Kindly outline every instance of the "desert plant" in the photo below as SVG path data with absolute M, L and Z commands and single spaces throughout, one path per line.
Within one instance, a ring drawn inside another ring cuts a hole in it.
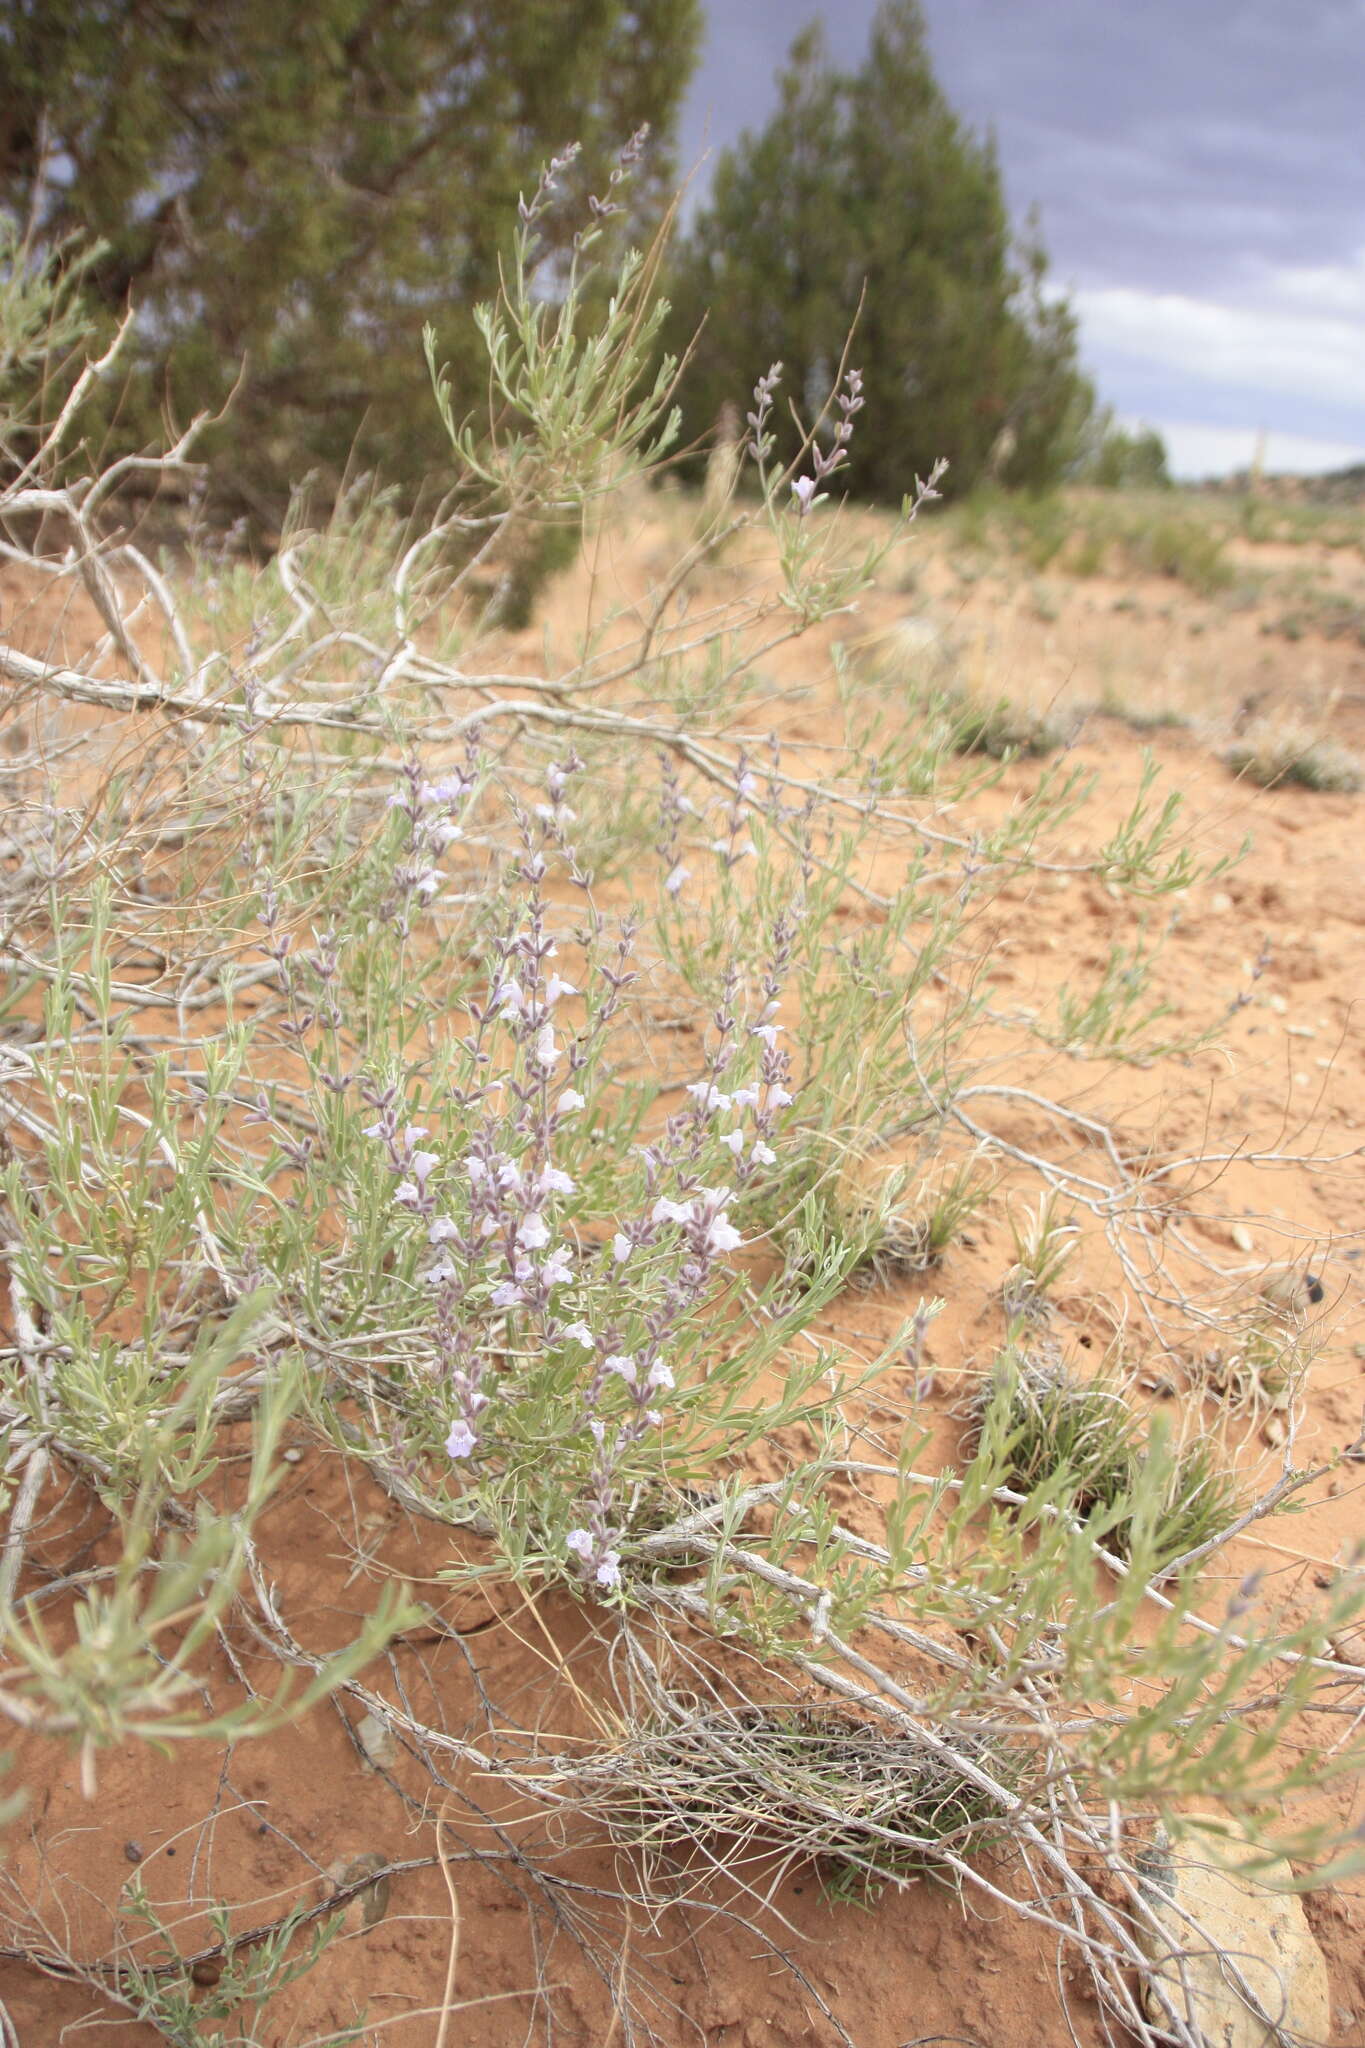
M 1010 1315 L 1041 1317 L 1047 1313 L 1047 1297 L 1059 1279 L 1075 1249 L 1078 1229 L 1060 1198 L 1054 1193 L 1039 1197 L 1034 1207 L 1012 1212 L 1009 1221 L 1015 1259 L 1002 1291 Z
M 1132 1548 L 1141 1468 L 1153 1464 L 1160 1475 L 1149 1534 L 1160 1575 L 1230 1525 L 1238 1513 L 1238 1488 L 1208 1439 L 1200 1438 L 1172 1458 L 1145 1439 L 1121 1383 L 1110 1373 L 1083 1382 L 1051 1351 L 1014 1346 L 1001 1355 L 973 1402 L 980 1438 L 998 1440 L 1011 1487 L 1024 1497 L 1047 1492 L 1061 1479 L 1066 1509 L 1092 1523 L 1103 1546 L 1123 1557 Z
M 889 1732 L 846 1708 L 821 1703 L 698 1707 L 682 1698 L 667 1697 L 648 1721 L 623 1730 L 621 1743 L 593 1760 L 572 1785 L 575 1794 L 602 1812 L 614 1839 L 661 1861 L 681 1846 L 742 1868 L 745 1860 L 816 1865 L 831 1898 L 865 1898 L 938 1866 L 939 1843 L 960 1854 L 975 1854 L 1003 1840 L 991 1803 L 952 1763 L 927 1754 L 903 1733 Z M 1012 1761 L 984 1744 L 968 1747 L 971 1760 L 1009 1775 Z
M 0 663 L 27 734 L 6 764 L 17 798 L 4 849 L 4 1238 L 13 1330 L 0 1355 L 0 1417 L 12 1470 L 0 1624 L 0 1703 L 34 1772 L 45 1740 L 73 1741 L 95 1786 L 103 1743 L 259 1731 L 332 1692 L 444 1799 L 465 1770 L 556 1813 L 640 1812 L 653 1756 L 680 1801 L 766 1804 L 779 1860 L 818 1807 L 817 1853 L 878 1883 L 928 1860 L 956 1883 L 1003 1895 L 978 1851 L 1013 1856 L 1024 1909 L 1087 1959 L 1108 2011 L 1143 2038 L 1135 1871 L 1114 1809 L 1289 1801 L 1275 1838 L 1325 1862 L 1353 1846 L 1294 1800 L 1360 1768 L 1358 1732 L 1310 1754 L 1293 1741 L 1364 1674 L 1322 1654 L 1365 1597 L 1344 1575 L 1311 1617 L 1242 1606 L 1214 1622 L 1197 1566 L 1242 1524 L 1299 1497 L 1317 1475 L 1293 1468 L 1244 1508 L 1151 1432 L 1114 1490 L 1112 1401 L 1023 1489 L 1006 1396 L 958 1461 L 930 1458 L 902 1386 L 934 1303 L 870 1345 L 837 1342 L 822 1317 L 878 1237 L 920 1244 L 921 1200 L 887 1188 L 865 1224 L 819 1192 L 842 1160 L 904 1157 L 927 1205 L 926 1251 L 965 1213 L 964 1152 L 1003 1163 L 1032 1198 L 1015 1201 L 1015 1351 L 1031 1346 L 1081 1218 L 1163 1341 L 1199 1318 L 1160 1262 L 1168 1219 L 1199 1158 L 1134 1159 L 1096 1114 L 1031 1088 L 1027 1061 L 1057 1062 L 1046 1027 L 988 1013 L 977 916 L 1038 868 L 1093 878 L 1141 903 L 1206 881 L 1154 768 L 1104 845 L 1068 854 L 1084 780 L 1045 766 L 1008 808 L 973 807 L 1001 770 L 955 757 L 951 723 L 870 722 L 881 699 L 829 678 L 830 744 L 786 730 L 768 678 L 779 647 L 850 610 L 935 489 L 933 473 L 873 532 L 831 502 L 867 421 L 854 364 L 833 378 L 830 435 L 777 462 L 778 366 L 758 378 L 738 486 L 647 592 L 593 590 L 589 616 L 512 661 L 488 613 L 487 561 L 518 519 L 577 519 L 607 542 L 673 435 L 673 363 L 657 363 L 659 249 L 606 258 L 609 196 L 585 222 L 557 298 L 537 286 L 557 166 L 524 204 L 500 294 L 480 315 L 496 431 L 466 421 L 429 339 L 442 453 L 470 487 L 429 523 L 404 520 L 379 486 L 344 499 L 320 528 L 296 512 L 272 561 L 224 551 L 153 562 L 119 504 L 128 469 L 89 464 L 68 414 L 37 430 L 0 501 L 7 550 L 45 602 L 6 615 Z M 477 1589 L 588 1645 L 580 1666 L 552 1654 L 529 1717 L 481 1689 L 474 1723 L 375 1653 L 399 1630 L 424 1659 L 466 1654 L 445 1604 Z M 423 1540 L 421 1613 L 359 1529 L 308 1558 L 308 1588 L 271 1569 L 285 1420 L 343 1499 L 374 1492 L 412 1518 Z M 470 1854 L 541 1886 L 614 1997 L 626 1967 L 525 1841 L 478 1812 Z M 110 1520 L 116 1554 L 73 1574 L 53 1544 L 55 1492 Z M 353 1620 L 342 1653 L 312 1626 L 336 1548 Z M 648 1855 L 615 1877 L 635 1935 L 661 1901 Z M 189 436 L 137 480 L 184 474 Z M 794 1220 L 810 1217 L 799 1273 L 781 1254 Z M 1040 1139 L 992 1126 L 1023 1106 Z
M 1358 757 L 1338 742 L 1299 725 L 1262 723 L 1234 742 L 1223 755 L 1232 772 L 1266 788 L 1293 785 L 1317 792 L 1356 793 L 1365 785 L 1365 775 Z

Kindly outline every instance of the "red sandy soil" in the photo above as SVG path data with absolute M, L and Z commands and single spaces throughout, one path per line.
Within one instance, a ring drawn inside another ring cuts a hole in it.
M 1041 1082 L 1129 1134 L 1158 1136 L 1162 1147 L 1286 1154 L 1286 1164 L 1232 1164 L 1194 1201 L 1194 1232 L 1226 1273 L 1228 1299 L 1267 1261 L 1311 1253 L 1326 1285 L 1295 1460 L 1332 1462 L 1359 1434 L 1365 1390 L 1362 1256 L 1365 1252 L 1362 797 L 1288 789 L 1266 793 L 1234 780 L 1215 752 L 1247 714 L 1299 717 L 1365 750 L 1365 647 L 1263 634 L 1275 597 L 1240 608 L 1160 582 L 1021 578 L 1000 562 L 972 583 L 932 531 L 913 557 L 918 590 L 876 596 L 846 637 L 887 643 L 902 618 L 930 616 L 978 678 L 1039 705 L 1168 705 L 1194 720 L 1187 728 L 1138 735 L 1118 716 L 1089 712 L 1072 754 L 1102 782 L 1067 833 L 1077 853 L 1110 832 L 1131 800 L 1146 746 L 1187 799 L 1187 824 L 1200 854 L 1254 847 L 1226 877 L 1155 912 L 1177 919 L 1156 975 L 1180 1031 L 1221 1016 L 1249 989 L 1211 1049 L 1147 1068 L 1055 1057 Z M 609 1845 L 559 1836 L 543 1814 L 511 1808 L 505 1789 L 456 1767 L 443 1806 L 460 1927 L 450 2045 L 503 2048 L 541 2037 L 575 2048 L 624 2043 L 611 1979 L 593 1975 L 566 1923 L 593 1926 L 607 1971 L 618 1951 L 666 2048 L 788 2048 L 850 2039 L 864 2048 L 953 2040 L 990 2048 L 1097 2048 L 1105 2033 L 1086 1988 L 1041 1930 L 923 1878 L 865 1908 L 829 1903 L 814 1872 L 788 1877 L 762 1912 L 733 1885 L 700 1886 L 687 1906 L 626 1916 L 611 1896 L 623 1871 Z M 106 2041 L 144 2048 L 165 2037 L 78 1985 L 13 1958 L 13 1948 L 108 1958 L 132 1934 L 126 1886 L 135 1873 L 176 1928 L 182 1954 L 215 1945 L 205 1906 L 229 1900 L 236 1930 L 274 1920 L 300 1899 L 323 1902 L 328 1867 L 366 1851 L 397 1865 L 385 1918 L 348 1932 L 313 1972 L 269 2003 L 250 2038 L 272 2048 L 331 2041 L 366 2013 L 369 2039 L 399 2048 L 434 2042 L 450 1950 L 451 1899 L 434 1854 L 442 1794 L 419 1759 L 403 1753 L 382 1773 L 367 1768 L 352 1733 L 360 1709 L 346 1700 L 317 1709 L 289 1733 L 241 1743 L 229 1756 L 185 1743 L 167 1759 L 139 1746 L 101 1759 L 96 1799 L 83 1797 L 72 1756 L 52 1743 L 10 1742 L 29 1804 L 6 1838 L 0 1992 L 23 2048 Z M 588 1729 L 599 1657 L 588 1620 L 572 1600 L 433 1587 L 450 1548 L 447 1532 L 414 1523 L 299 1430 L 297 1462 L 260 1535 L 282 1608 L 315 1646 L 342 1641 L 372 1602 L 380 1574 L 404 1576 L 442 1609 L 452 1636 L 401 1644 L 367 1679 L 455 1737 L 552 1723 L 566 1738 Z M 1093 881 L 1042 877 L 1013 885 L 981 931 L 999 1007 L 1041 1009 L 1067 962 L 1101 966 L 1115 937 L 1131 938 L 1131 912 Z M 931 1283 L 948 1303 L 929 1340 L 937 1387 L 927 1403 L 949 1447 L 955 1407 L 1001 1333 L 998 1286 L 1011 1257 L 1004 1182 Z M 1306 1611 L 1365 1531 L 1365 1466 L 1343 1461 L 1316 1488 L 1308 1511 L 1248 1533 L 1216 1567 L 1214 1595 L 1259 1568 L 1291 1612 Z M 1365 2042 L 1365 1882 L 1314 1896 L 1308 1910 L 1331 1967 L 1336 2048 Z M 1118 1317 L 1113 1270 L 1087 1241 L 1060 1287 L 1052 1328 L 1069 1356 L 1104 1347 Z M 108 1556 L 107 1519 L 74 1483 L 52 1502 L 32 1566 L 47 1573 L 79 1570 Z M 874 1355 L 926 1290 L 907 1283 L 845 1296 L 825 1329 L 854 1355 Z M 777 680 L 812 692 L 781 712 L 792 737 L 814 742 L 829 728 L 819 645 L 786 657 Z M 1313 569 L 1365 597 L 1365 554 L 1245 549 L 1247 570 Z M 1213 1430 L 1226 1419 L 1190 1362 L 1152 1396 L 1185 1424 Z M 1248 1473 L 1278 1469 L 1278 1453 L 1251 1426 L 1238 1455 Z M 1041 772 L 1021 760 L 985 804 L 996 811 Z M 1365 1820 L 1360 1794 L 1337 1789 L 1329 1803 L 1340 1821 Z M 640 564 L 669 540 L 662 515 L 633 546 Z M 1015 1142 L 1032 1134 L 1012 1109 L 993 1126 Z M 268 1660 L 244 1633 L 236 1651 L 263 1674 Z

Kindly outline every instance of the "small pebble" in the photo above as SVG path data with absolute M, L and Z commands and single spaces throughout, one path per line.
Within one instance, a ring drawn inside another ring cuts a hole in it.
M 368 1768 L 376 1770 L 389 1767 L 397 1761 L 398 1752 L 396 1742 L 388 1725 L 368 1711 L 356 1726 L 357 1738 L 364 1752 Z
M 137 1865 L 144 1859 L 145 1852 L 141 1844 L 134 1840 L 128 1840 L 123 1846 L 123 1853 L 125 1858 L 130 1864 Z
M 302 1461 L 303 1452 L 294 1446 L 284 1450 L 281 1455 L 284 1462 L 291 1465 L 297 1465 Z
M 192 1965 L 190 1974 L 192 1983 L 197 1987 L 210 1988 L 218 1984 L 222 1975 L 222 1961 L 218 1958 L 204 1958 Z
M 1322 1303 L 1325 1291 L 1320 1276 L 1296 1266 L 1278 1266 L 1269 1269 L 1262 1278 L 1259 1291 L 1268 1305 L 1282 1314 L 1296 1318 L 1306 1317 L 1310 1308 Z
M 1313 1027 L 1305 1025 L 1287 1025 L 1286 1030 L 1286 1035 L 1297 1038 L 1310 1039 L 1315 1037 L 1316 1033 Z
M 1254 1240 L 1251 1233 L 1243 1223 L 1237 1222 L 1232 1225 L 1231 1236 L 1236 1247 L 1244 1252 L 1251 1253 L 1254 1249 Z

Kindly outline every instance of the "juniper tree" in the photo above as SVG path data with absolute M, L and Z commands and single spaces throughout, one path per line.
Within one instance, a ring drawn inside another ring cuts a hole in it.
M 111 321 L 130 298 L 139 310 L 137 371 L 116 418 L 122 443 L 151 438 L 163 406 L 179 418 L 226 397 L 246 362 L 229 429 L 217 442 L 218 469 L 248 504 L 271 515 L 290 480 L 314 465 L 331 480 L 351 456 L 410 486 L 427 474 L 434 449 L 421 328 L 434 319 L 466 407 L 483 398 L 470 308 L 493 293 L 520 191 L 534 185 L 542 160 L 571 140 L 583 144 L 575 173 L 584 191 L 601 189 L 616 148 L 646 121 L 657 139 L 646 179 L 633 181 L 634 203 L 648 209 L 671 175 L 666 143 L 696 56 L 701 0 L 340 0 L 220 0 L 210 8 L 183 0 L 0 0 L 0 205 L 51 247 L 74 235 L 105 244 L 87 280 Z
M 1046 262 L 1035 234 L 1012 231 L 993 143 L 972 134 L 954 113 L 933 75 L 917 0 L 886 0 L 877 17 L 867 60 L 855 74 L 834 69 L 818 28 L 798 36 L 779 82 L 779 107 L 766 127 L 720 155 L 711 195 L 678 253 L 672 277 L 674 342 L 703 327 L 682 392 L 688 431 L 704 434 L 726 398 L 748 389 L 773 360 L 786 364 L 785 386 L 804 400 L 807 419 L 831 383 L 849 327 L 858 321 L 854 351 L 879 428 L 854 451 L 847 478 L 854 492 L 898 501 L 913 475 L 947 454 L 951 489 L 966 488 L 1004 446 L 1014 450 L 1003 470 L 1010 481 L 1039 486 L 1062 472 L 1092 401 L 1077 367 L 1074 319 L 1046 289 Z

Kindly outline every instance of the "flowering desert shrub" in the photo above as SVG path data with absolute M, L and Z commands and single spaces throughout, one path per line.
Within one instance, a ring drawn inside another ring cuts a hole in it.
M 512 522 L 639 517 L 641 480 L 669 450 L 673 364 L 658 359 L 657 251 L 627 254 L 600 289 L 609 199 L 593 215 L 554 296 L 538 287 L 538 225 L 557 197 L 554 165 L 524 210 L 502 297 L 482 312 L 495 428 L 465 422 L 428 342 L 454 492 L 417 528 L 359 493 L 319 532 L 297 517 L 267 564 L 209 546 L 157 562 L 138 538 L 139 493 L 188 469 L 194 430 L 161 456 L 100 470 L 78 442 L 81 399 L 117 358 L 57 374 L 46 404 L 6 414 L 0 530 L 24 597 L 0 652 L 8 703 L 2 1194 L 10 1317 L 0 1376 L 10 1492 L 0 1627 L 0 1708 L 27 1736 L 75 1742 L 92 1797 L 110 1744 L 258 1733 L 333 1692 L 434 1755 L 458 1755 L 637 1847 L 647 1897 L 660 1841 L 680 1815 L 790 1851 L 818 1813 L 817 1850 L 876 1887 L 925 1865 L 1010 1899 L 1078 1948 L 1110 2009 L 1145 2040 L 1159 2038 L 1134 1991 L 1142 1901 L 1119 1811 L 1141 1827 L 1193 1797 L 1255 1812 L 1361 1763 L 1358 1733 L 1289 1752 L 1276 1745 L 1361 1678 L 1324 1649 L 1362 1599 L 1345 1574 L 1312 1622 L 1276 1615 L 1257 1585 L 1211 1616 L 1199 1569 L 1234 1533 L 1309 1483 L 1292 1465 L 1261 1499 L 1238 1499 L 1199 1464 L 1200 1514 L 1181 1516 L 1182 1453 L 1157 1436 L 1105 1476 L 1065 1453 L 1034 1460 L 1008 1401 L 995 1401 L 956 1465 L 929 1468 L 913 1398 L 874 1433 L 863 1403 L 918 1358 L 937 1303 L 922 1294 L 882 1357 L 850 1360 L 821 1317 L 869 1252 L 868 1204 L 839 1198 L 848 1162 L 892 1155 L 932 1195 L 899 1276 L 928 1273 L 994 1154 L 1040 1182 L 1039 1211 L 1082 1214 L 1156 1328 L 1177 1313 L 1159 1262 L 1167 1183 L 1104 1139 L 1077 1164 L 1067 1138 L 1094 1120 L 1030 1086 L 1060 1036 L 1046 1019 L 1015 1018 L 1008 1069 L 978 980 L 974 918 L 1009 883 L 1039 867 L 1091 875 L 1141 905 L 1205 879 L 1150 777 L 1119 830 L 1082 860 L 1057 852 L 1084 785 L 1063 761 L 989 823 L 947 725 L 879 718 L 875 691 L 845 696 L 846 745 L 815 749 L 772 729 L 763 676 L 774 649 L 847 613 L 935 487 L 916 483 L 898 527 L 863 545 L 831 500 L 864 407 L 855 369 L 782 458 L 776 365 L 753 393 L 743 471 L 644 598 L 592 597 L 565 653 L 499 639 L 487 567 Z M 424 1725 L 372 1675 L 375 1654 L 429 1611 L 390 1583 L 347 1647 L 312 1650 L 273 1586 L 259 1547 L 287 1423 L 430 1531 L 439 1582 L 493 1581 L 583 1604 L 608 1645 L 602 1681 L 618 1735 L 591 1752 L 475 1745 Z M 61 1476 L 98 1498 L 119 1532 L 117 1563 L 74 1588 L 29 1575 L 46 1489 Z M 1140 947 L 1123 986 L 1063 990 L 1064 1037 L 1121 1058 L 1141 1049 Z M 245 1615 L 281 1677 L 205 1703 L 204 1663 Z M 995 1136 L 992 1113 L 1024 1099 L 1059 1141 L 1032 1154 Z M 691 593 L 712 555 L 742 546 L 754 578 L 697 609 Z M 1290 1814 L 1266 1835 L 1324 1862 L 1350 1847 Z M 1009 1298 L 1030 1342 L 1048 1313 L 1042 1282 Z M 250 1458 L 225 1465 L 225 1432 L 248 1425 Z M 1195 2043 L 1172 2009 L 1163 2037 Z

